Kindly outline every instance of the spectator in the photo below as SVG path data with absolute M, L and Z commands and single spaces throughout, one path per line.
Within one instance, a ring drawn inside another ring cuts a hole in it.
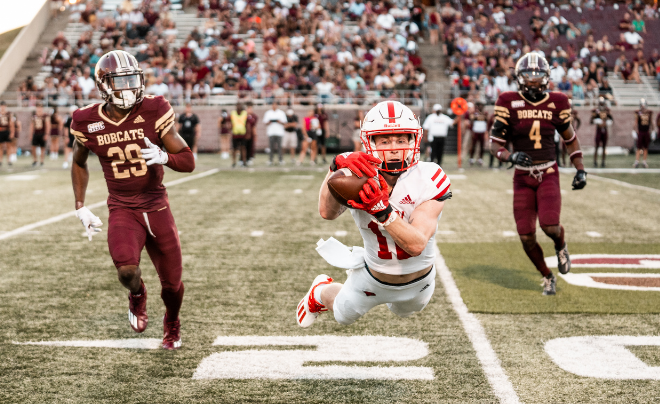
M 219 131 L 220 143 L 221 159 L 229 159 L 229 151 L 231 147 L 231 139 L 232 125 L 230 117 L 228 112 L 224 109 L 222 109 L 217 125 Z
M 636 55 L 633 59 L 633 70 L 638 71 L 641 69 L 648 76 L 653 76 L 652 72 L 653 70 L 647 59 L 645 58 L 644 53 L 640 48 Z
M 550 72 L 550 80 L 556 84 L 562 81 L 562 80 L 566 75 L 566 73 L 563 67 L 564 66 L 561 66 L 557 60 L 554 60 L 552 64 L 552 68 Z
M 333 93 L 334 84 L 329 81 L 327 77 L 324 76 L 319 83 L 316 84 L 315 87 L 321 103 L 329 102 L 332 99 Z
M 197 159 L 198 141 L 201 134 L 201 124 L 197 115 L 192 112 L 192 104 L 186 104 L 184 114 L 180 115 L 178 120 L 177 131 L 192 151 L 195 159 Z
M 629 13 L 625 13 L 623 18 L 619 23 L 619 30 L 625 32 L 629 31 L 629 30 L 632 26 L 632 22 L 631 17 Z
M 285 133 L 284 126 L 287 122 L 286 114 L 282 110 L 278 108 L 278 103 L 275 99 L 272 104 L 272 108 L 265 113 L 263 120 L 268 125 L 266 130 L 269 141 L 269 146 L 270 150 L 268 166 L 273 164 L 273 156 L 276 151 L 278 153 L 280 166 L 284 164 L 282 146 L 282 139 Z
M 613 46 L 610 43 L 607 35 L 603 35 L 602 39 L 596 42 L 596 50 L 600 52 L 609 52 L 613 50 Z
M 585 98 L 585 91 L 582 79 L 581 78 L 574 81 L 573 80 L 572 95 L 572 99 L 575 100 L 584 100 Z
M 238 152 L 240 155 L 240 161 L 238 162 L 238 166 L 247 166 L 247 153 L 246 146 L 247 124 L 248 112 L 243 108 L 243 104 L 239 102 L 236 106 L 236 109 L 230 113 L 230 118 L 232 126 L 232 168 L 237 165 L 236 157 Z
M 311 109 L 308 115 L 304 119 L 304 132 L 307 137 L 310 144 L 310 164 L 315 165 L 318 152 L 318 140 L 322 137 L 322 133 L 321 124 L 316 114 L 316 109 Z
M 163 83 L 163 76 L 158 76 L 153 84 L 146 88 L 146 93 L 151 95 L 160 96 L 166 96 L 166 98 L 170 98 L 168 96 L 169 92 L 169 88 L 167 84 Z
M 448 132 L 449 127 L 453 125 L 458 118 L 453 119 L 442 113 L 442 106 L 436 103 L 433 107 L 433 113 L 427 116 L 422 126 L 426 132 L 428 141 L 431 145 L 431 162 L 437 162 L 437 164 L 441 165 L 444 151 L 444 145 Z
M 642 48 L 644 42 L 642 37 L 640 36 L 638 32 L 635 32 L 633 27 L 631 25 L 628 31 L 629 32 L 624 33 L 624 37 L 626 42 L 634 49 L 638 49 Z
M 307 147 L 304 140 L 299 138 L 298 117 L 290 107 L 286 113 L 287 122 L 285 125 L 285 133 L 282 140 L 282 149 L 290 149 L 290 157 L 292 162 L 297 166 L 301 164 L 305 156 Z M 297 146 L 301 147 L 300 159 L 296 159 L 296 150 Z
M 562 92 L 565 93 L 570 94 L 572 87 L 571 83 L 568 81 L 568 77 L 564 75 L 561 80 L 557 85 L 557 89 Z
M 582 79 L 584 75 L 579 62 L 575 61 L 574 63 L 573 61 L 572 67 L 568 70 L 567 75 L 568 78 L 570 82 L 574 83 L 577 81 Z
M 633 30 L 636 32 L 646 34 L 646 30 L 645 23 L 641 16 L 641 15 L 636 13 L 635 18 L 632 23 Z
M 586 35 L 590 33 L 592 29 L 591 25 L 587 22 L 586 17 L 581 17 L 580 22 L 579 22 L 575 25 L 582 35 Z
M 83 77 L 78 77 L 77 82 L 81 90 L 82 95 L 84 100 L 88 100 L 90 98 L 90 94 L 96 89 L 96 83 L 94 79 L 90 77 L 90 71 L 89 67 L 86 67 L 83 72 Z

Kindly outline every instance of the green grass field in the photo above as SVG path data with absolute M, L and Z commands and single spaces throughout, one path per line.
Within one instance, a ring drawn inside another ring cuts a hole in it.
M 232 169 L 216 155 L 200 155 L 196 173 L 219 167 L 218 173 L 170 187 L 167 191 L 181 236 L 186 292 L 181 313 L 183 348 L 175 352 L 144 349 L 62 347 L 15 344 L 25 342 L 162 338 L 162 306 L 157 275 L 145 252 L 142 258 L 143 277 L 149 293 L 149 327 L 143 335 L 133 333 L 126 318 L 127 300 L 109 255 L 105 230 L 89 242 L 75 216 L 0 240 L 0 312 L 4 323 L 0 335 L 0 402 L 147 403 L 491 403 L 499 401 L 442 282 L 438 278 L 434 298 L 423 312 L 408 319 L 397 318 L 384 307 L 377 307 L 352 326 L 340 326 L 326 313 L 309 330 L 297 327 L 294 316 L 296 305 L 318 273 L 325 273 L 340 281 L 346 280 L 344 270 L 331 267 L 314 251 L 318 239 L 333 236 L 347 245 L 361 245 L 361 237 L 348 213 L 334 221 L 324 221 L 317 213 L 318 190 L 326 168 L 266 167 L 261 155 L 254 170 Z M 553 338 L 595 335 L 660 335 L 660 293 L 595 289 L 571 285 L 559 278 L 557 297 L 541 297 L 540 277 L 524 254 L 516 236 L 511 203 L 511 171 L 471 168 L 458 172 L 455 159 L 449 158 L 445 166 L 452 179 L 453 198 L 446 204 L 436 240 L 468 308 L 480 322 L 521 403 L 592 402 L 652 402 L 660 400 L 659 380 L 611 380 L 577 375 L 560 368 L 543 348 Z M 432 368 L 433 380 L 382 380 L 192 379 L 199 364 L 213 354 L 263 349 L 288 351 L 313 349 L 299 346 L 237 347 L 211 345 L 218 336 L 385 336 L 417 339 L 428 344 L 428 355 L 413 361 L 352 363 L 327 361 L 312 365 L 411 366 Z M 658 194 L 591 179 L 584 191 L 570 191 L 570 174 L 562 174 L 563 204 L 562 217 L 571 254 L 660 254 L 660 216 Z M 73 210 L 69 173 L 48 160 L 44 169 L 33 170 L 23 157 L 13 171 L 0 170 L 0 234 Z M 98 162 L 91 157 L 91 176 L 87 204 L 103 201 L 107 193 Z M 636 358 L 649 366 L 660 366 L 660 346 L 629 347 Z M 657 188 L 660 174 L 630 174 L 641 179 L 639 184 Z M 555 252 L 548 238 L 538 234 L 547 257 Z M 165 182 L 189 176 L 166 169 Z M 574 272 L 618 272 L 622 270 L 574 268 Z M 107 207 L 93 210 L 107 224 Z M 626 168 L 629 157 L 610 161 Z

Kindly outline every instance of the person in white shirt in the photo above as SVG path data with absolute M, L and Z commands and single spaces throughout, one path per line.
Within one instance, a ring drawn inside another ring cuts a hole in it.
M 337 53 L 337 61 L 341 64 L 349 63 L 353 61 L 352 53 L 347 50 L 346 46 L 341 46 L 341 51 Z
M 320 82 L 316 83 L 315 87 L 321 103 L 329 102 L 332 97 L 332 89 L 334 88 L 334 84 L 328 81 L 326 77 L 323 77 Z
M 266 131 L 269 139 L 270 152 L 268 165 L 273 165 L 273 157 L 276 148 L 279 156 L 279 161 L 282 166 L 283 160 L 282 139 L 285 134 L 285 125 L 288 121 L 285 112 L 278 108 L 278 102 L 274 101 L 272 104 L 272 108 L 265 113 L 263 120 L 267 125 Z
M 494 20 L 497 25 L 505 25 L 506 23 L 506 17 L 500 6 L 495 6 L 493 10 L 492 19 Z
M 640 33 L 635 32 L 633 26 L 631 25 L 629 29 L 629 31 L 624 33 L 624 37 L 627 43 L 633 46 L 634 50 L 640 48 L 643 43 L 643 38 L 638 34 Z
M 86 67 L 84 70 L 83 77 L 78 77 L 77 81 L 81 89 L 82 94 L 84 99 L 88 99 L 91 93 L 96 87 L 96 83 L 94 79 L 90 77 L 90 68 Z
M 556 59 L 553 63 L 553 66 L 550 72 L 550 80 L 556 84 L 558 84 L 566 74 L 565 70 L 564 70 L 563 66 L 559 65 L 558 61 Z
M 391 31 L 393 27 L 396 22 L 394 17 L 390 14 L 381 14 L 377 17 L 376 22 L 376 24 L 382 29 L 387 31 Z
M 441 166 L 445 140 L 447 136 L 449 127 L 455 124 L 458 118 L 453 119 L 442 113 L 442 106 L 439 104 L 434 104 L 433 109 L 434 113 L 427 116 L 422 126 L 422 127 L 426 132 L 428 141 L 431 145 L 431 162 L 438 162 L 436 163 Z
M 163 76 L 158 76 L 155 83 L 151 84 L 146 90 L 146 93 L 150 95 L 165 96 L 169 94 L 169 86 L 163 82 Z
M 572 83 L 583 78 L 584 74 L 580 66 L 579 62 L 575 62 L 574 61 L 572 67 L 568 70 L 567 75 L 568 78 Z

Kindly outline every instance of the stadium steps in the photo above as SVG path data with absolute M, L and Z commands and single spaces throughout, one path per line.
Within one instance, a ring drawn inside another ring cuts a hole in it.
M 50 18 L 49 22 L 41 35 L 39 40 L 32 50 L 23 64 L 20 70 L 16 75 L 0 98 L 2 100 L 15 101 L 15 93 L 21 83 L 25 81 L 28 76 L 32 76 L 35 80 L 41 71 L 43 66 L 39 59 L 42 55 L 44 48 L 52 46 L 52 41 L 59 31 L 64 31 L 67 25 L 69 16 L 69 11 L 58 14 L 55 18 Z
M 647 100 L 649 106 L 660 106 L 660 93 L 657 88 L 657 83 L 654 78 L 652 78 L 645 76 L 639 76 L 642 82 L 641 84 L 633 83 L 626 84 L 621 78 L 610 72 L 608 79 L 613 91 L 613 94 L 619 106 L 638 106 L 640 98 L 643 98 Z

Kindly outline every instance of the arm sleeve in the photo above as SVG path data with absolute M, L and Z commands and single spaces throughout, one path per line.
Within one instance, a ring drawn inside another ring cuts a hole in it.
M 156 113 L 157 119 L 155 123 L 155 131 L 159 138 L 165 134 L 171 129 L 175 122 L 175 115 L 173 110 L 169 102 L 161 96 L 155 98 L 157 98 L 159 102 Z
M 555 93 L 557 96 L 557 100 L 555 103 L 558 112 L 553 113 L 553 117 L 552 122 L 558 132 L 562 132 L 566 130 L 570 124 L 572 120 L 571 106 L 568 100 L 568 97 L 563 94 L 559 93 Z
M 510 113 L 509 109 L 504 105 L 505 101 L 499 96 L 494 109 L 494 119 L 490 135 L 490 139 L 497 142 L 501 144 L 506 144 L 506 137 L 510 129 Z
M 195 162 L 194 157 L 189 147 L 185 147 L 176 154 L 169 153 L 168 160 L 166 166 L 177 172 L 192 172 L 195 167 Z
M 450 187 L 451 183 L 449 178 L 439 165 L 434 164 L 427 169 L 425 169 L 423 174 L 425 183 L 425 190 L 422 199 L 423 201 L 432 200 L 444 201 L 451 198 L 451 194 Z

